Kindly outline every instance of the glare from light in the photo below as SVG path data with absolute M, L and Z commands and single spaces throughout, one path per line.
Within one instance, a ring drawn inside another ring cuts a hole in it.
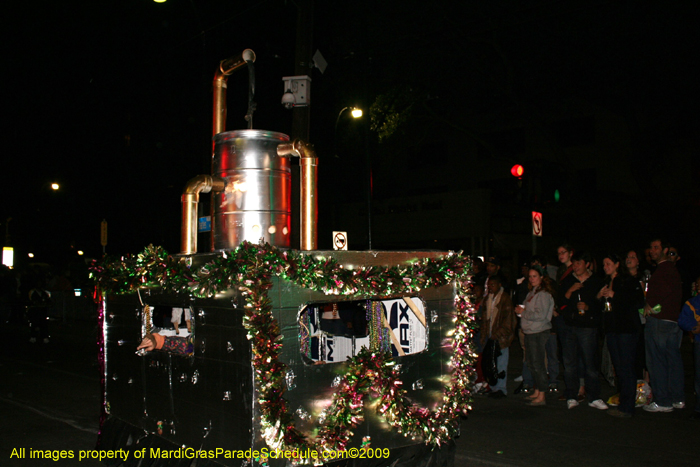
M 164 3 L 167 1 L 165 0 L 152 0 L 156 3 Z
M 351 111 L 351 114 L 353 118 L 359 118 L 363 116 L 363 112 L 362 109 L 357 108 L 353 108 Z
M 52 190 L 56 191 L 59 190 L 60 186 L 58 183 L 52 183 L 51 186 Z
M 34 254 L 30 252 L 29 254 L 28 252 L 28 257 L 30 258 L 34 258 Z
M 81 256 L 85 254 L 84 253 L 82 250 L 78 250 L 77 253 L 80 257 Z
M 13 247 L 3 247 L 2 264 L 6 266 L 11 269 L 14 265 L 14 252 Z
M 80 288 L 76 288 L 75 290 L 74 288 L 74 296 L 79 297 L 81 296 L 82 292 Z

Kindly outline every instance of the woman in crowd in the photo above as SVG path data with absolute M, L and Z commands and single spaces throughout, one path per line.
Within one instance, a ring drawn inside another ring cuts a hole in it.
M 557 272 L 557 277 L 556 279 L 558 284 L 570 274 L 572 273 L 572 263 L 571 259 L 574 253 L 574 248 L 570 245 L 565 243 L 561 245 L 557 248 L 557 257 L 561 264 Z
M 485 381 L 481 366 L 483 347 L 481 343 L 481 325 L 483 313 L 483 308 L 484 290 L 483 283 L 478 283 L 474 282 L 472 291 L 474 297 L 473 301 L 475 314 L 475 322 L 477 326 L 474 333 L 474 339 L 475 349 L 478 356 L 476 367 L 477 378 L 475 382 L 474 391 L 475 394 L 487 394 L 490 390 L 488 383 Z
M 528 272 L 529 292 L 525 299 L 524 307 L 520 305 L 516 308 L 516 313 L 521 313 L 521 325 L 525 338 L 527 364 L 534 376 L 534 393 L 529 397 L 531 406 L 542 406 L 546 405 L 545 397 L 548 387 L 545 363 L 545 347 L 550 335 L 551 321 L 554 309 L 554 290 L 550 279 L 540 265 L 532 265 Z
M 625 260 L 625 264 L 627 271 L 631 277 L 641 281 L 643 272 L 640 267 L 640 262 L 639 255 L 636 250 L 632 249 L 627 252 Z
M 641 255 L 634 248 L 627 251 L 625 262 L 626 269 L 630 276 L 636 280 L 640 284 L 643 294 L 646 289 L 646 284 L 650 277 L 650 273 L 648 269 L 644 269 L 641 263 Z M 638 339 L 635 363 L 635 373 L 637 380 L 642 379 L 648 382 L 649 376 L 646 367 L 646 360 L 644 338 Z M 640 336 L 644 336 L 644 325 L 646 320 L 643 315 L 637 315 L 640 322 Z
M 603 310 L 603 326 L 606 336 L 607 345 L 617 377 L 620 392 L 618 408 L 608 409 L 608 415 L 627 419 L 633 415 L 635 406 L 636 385 L 635 362 L 641 327 L 638 310 L 643 306 L 644 300 L 640 282 L 628 274 L 628 267 L 621 267 L 621 260 L 615 253 L 603 257 L 603 266 L 607 279 L 607 283 L 598 294 L 598 298 L 604 301 Z

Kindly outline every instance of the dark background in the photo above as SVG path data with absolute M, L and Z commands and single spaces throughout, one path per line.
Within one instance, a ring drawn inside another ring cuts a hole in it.
M 365 151 L 372 154 L 375 207 L 383 209 L 382 200 L 423 193 L 449 195 L 471 187 L 490 191 L 490 219 L 454 219 L 445 214 L 444 222 L 485 223 L 485 232 L 528 231 L 530 209 L 543 210 L 552 241 L 567 240 L 598 251 L 641 246 L 658 233 L 672 237 L 687 263 L 694 262 L 698 252 L 695 231 L 699 219 L 697 81 L 695 70 L 698 8 L 694 2 L 536 1 L 528 2 L 402 1 L 370 2 L 171 0 L 161 5 L 145 0 L 22 3 L 3 7 L 3 77 L 4 143 L 0 222 L 19 257 L 31 250 L 39 263 L 68 261 L 79 248 L 92 257 L 101 256 L 100 221 L 109 221 L 108 254 L 136 253 L 151 242 L 175 253 L 179 250 L 180 194 L 187 180 L 200 173 L 210 173 L 211 84 L 217 63 L 250 47 L 257 54 L 255 128 L 292 133 L 292 113 L 281 106 L 282 77 L 295 75 L 298 9 L 313 5 L 312 52 L 319 49 L 329 64 L 325 73 L 312 69 L 309 141 L 315 144 L 320 162 L 320 248 L 330 248 L 330 230 L 338 230 L 340 217 L 362 225 L 367 219 L 342 215 L 344 207 L 365 203 L 368 174 Z M 228 80 L 228 129 L 246 128 L 248 73 L 239 71 Z M 427 236 L 404 243 L 376 238 L 373 248 L 432 248 L 469 249 L 466 238 L 433 239 Z M 355 105 L 368 109 L 374 103 L 373 121 L 354 122 L 345 113 L 334 127 L 340 108 Z M 619 155 L 599 151 L 601 127 L 611 114 L 618 126 L 606 128 L 607 148 L 619 144 Z M 526 177 L 518 184 L 508 172 L 514 162 L 526 166 Z M 550 199 L 555 187 L 563 196 L 558 204 Z M 62 185 L 57 193 L 48 188 L 54 180 Z M 367 248 L 366 239 L 361 237 L 354 248 Z M 523 144 L 539 134 L 536 144 Z M 344 230 L 364 229 L 353 224 Z

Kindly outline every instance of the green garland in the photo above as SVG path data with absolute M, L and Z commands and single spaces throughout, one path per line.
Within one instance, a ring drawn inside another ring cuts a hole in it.
M 370 395 L 378 399 L 377 409 L 390 424 L 406 436 L 423 438 L 427 444 L 439 445 L 457 434 L 460 417 L 469 411 L 475 357 L 472 347 L 474 312 L 468 291 L 470 267 L 468 257 L 451 253 L 441 259 L 423 259 L 408 265 L 385 267 L 374 266 L 345 269 L 333 259 L 317 259 L 296 251 L 282 251 L 267 244 L 261 245 L 244 242 L 232 252 L 222 254 L 201 267 L 191 269 L 182 258 L 173 257 L 160 247 L 149 246 L 142 253 L 93 266 L 90 273 L 102 294 L 131 292 L 141 287 L 159 286 L 168 291 L 207 297 L 236 287 L 245 298 L 243 325 L 251 342 L 256 386 L 259 398 L 263 436 L 271 449 L 346 449 L 355 428 L 362 420 L 364 400 Z M 311 441 L 297 429 L 284 397 L 286 367 L 279 359 L 282 342 L 279 326 L 272 314 L 272 305 L 268 295 L 274 275 L 309 289 L 335 295 L 375 297 L 414 293 L 429 287 L 437 287 L 456 281 L 458 291 L 454 305 L 455 328 L 452 334 L 451 376 L 443 391 L 443 403 L 432 412 L 426 408 L 414 406 L 408 399 L 391 356 L 364 349 L 348 362 L 348 370 L 334 395 L 324 423 L 316 437 Z

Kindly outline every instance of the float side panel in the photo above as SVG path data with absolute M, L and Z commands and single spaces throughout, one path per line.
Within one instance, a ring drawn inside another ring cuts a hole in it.
M 140 341 L 143 309 L 137 293 L 108 297 L 104 327 L 105 337 L 105 394 L 110 418 L 132 426 L 143 433 L 163 439 L 177 446 L 190 446 L 207 449 L 245 450 L 252 446 L 252 431 L 253 379 L 249 344 L 241 322 L 242 312 L 237 306 L 239 297 L 232 292 L 215 299 L 188 300 L 191 308 L 194 333 L 194 356 L 188 357 L 153 351 L 141 357 L 135 354 L 136 347 Z M 157 310 L 183 306 L 183 298 L 174 294 L 161 294 L 158 289 L 141 290 L 141 300 Z M 112 437 L 110 443 L 126 443 L 126 438 Z M 108 445 L 102 442 L 103 449 L 118 449 L 126 446 Z

